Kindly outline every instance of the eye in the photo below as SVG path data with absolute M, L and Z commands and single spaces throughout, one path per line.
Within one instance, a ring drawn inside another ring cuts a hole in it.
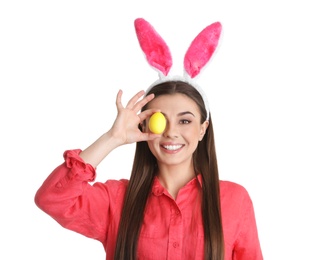
M 181 121 L 180 119 L 180 124 L 188 124 L 192 121 L 186 119 L 182 119 Z

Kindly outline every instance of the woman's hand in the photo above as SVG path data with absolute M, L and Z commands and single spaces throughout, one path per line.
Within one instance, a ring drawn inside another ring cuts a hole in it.
M 115 138 L 121 144 L 127 144 L 142 141 L 151 140 L 161 135 L 159 135 L 148 132 L 148 133 L 139 131 L 139 126 L 144 120 L 150 116 L 155 112 L 158 112 L 158 110 L 149 109 L 139 113 L 144 106 L 154 98 L 154 94 L 149 95 L 140 99 L 144 95 L 144 91 L 139 92 L 131 98 L 125 108 L 121 102 L 122 94 L 122 90 L 119 90 L 116 99 L 116 105 L 118 114 L 114 123 L 112 127 L 109 132 L 113 138 Z
M 139 113 L 140 110 L 150 101 L 154 98 L 153 94 L 147 96 L 140 100 L 139 99 L 146 93 L 143 91 L 138 92 L 128 103 L 125 108 L 121 103 L 122 91 L 120 90 L 117 95 L 116 104 L 118 113 L 114 123 L 110 130 L 97 139 L 97 140 L 80 153 L 81 158 L 87 163 L 88 163 L 95 167 L 115 148 L 121 145 L 136 142 L 151 140 L 160 136 L 149 132 L 141 132 L 138 125 L 155 112 L 159 111 L 155 109 L 149 109 Z

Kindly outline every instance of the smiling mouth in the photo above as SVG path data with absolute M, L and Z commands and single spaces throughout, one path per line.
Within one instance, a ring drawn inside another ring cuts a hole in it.
M 175 151 L 183 147 L 185 145 L 163 145 L 161 146 L 167 150 L 171 151 Z

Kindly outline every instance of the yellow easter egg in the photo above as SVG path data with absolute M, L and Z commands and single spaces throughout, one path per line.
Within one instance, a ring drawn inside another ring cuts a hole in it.
M 159 134 L 163 133 L 164 129 L 165 131 L 166 124 L 166 120 L 163 114 L 159 112 L 155 112 L 150 118 L 149 123 L 149 128 L 152 133 Z

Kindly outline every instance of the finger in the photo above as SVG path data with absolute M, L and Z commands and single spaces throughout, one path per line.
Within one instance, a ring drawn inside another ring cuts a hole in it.
M 144 94 L 145 93 L 144 90 L 142 90 L 140 91 L 130 99 L 126 106 L 126 108 L 132 109 L 134 106 L 134 105 Z
M 121 102 L 122 94 L 122 90 L 119 90 L 116 97 L 116 106 L 118 111 L 123 108 L 123 106 Z
M 142 141 L 148 141 L 153 140 L 157 138 L 161 137 L 161 134 L 146 133 L 142 133 L 140 138 L 139 142 Z
M 140 113 L 138 116 L 140 118 L 140 122 L 142 122 L 148 118 L 150 116 L 156 112 L 160 112 L 160 110 L 158 109 L 149 109 L 147 110 L 146 110 Z
M 137 111 L 141 110 L 142 106 L 143 107 L 149 102 L 153 99 L 154 99 L 154 94 L 151 94 L 145 97 L 134 105 L 134 110 Z

